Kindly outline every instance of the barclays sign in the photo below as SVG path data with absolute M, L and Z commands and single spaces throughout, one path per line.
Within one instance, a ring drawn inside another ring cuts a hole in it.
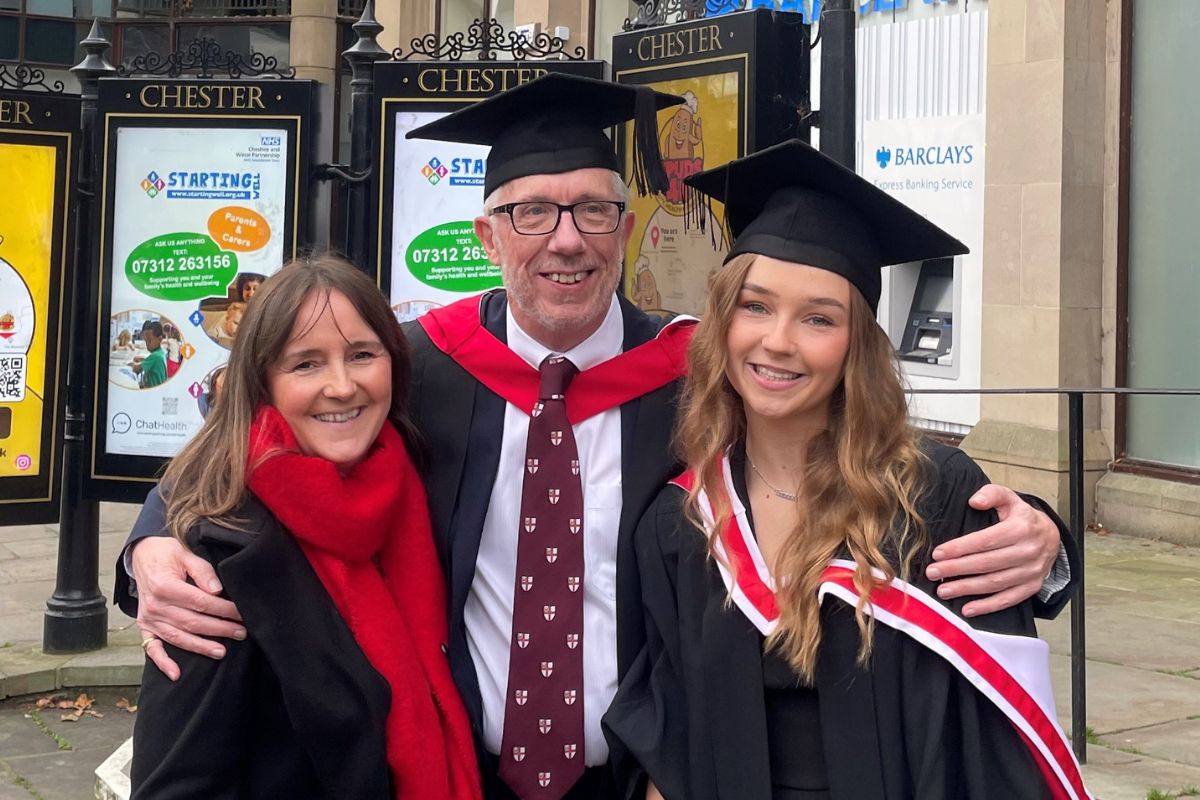
M 763 8 L 773 10 L 800 13 L 806 23 L 811 24 L 819 20 L 824 0 L 748 0 L 705 0 L 705 16 L 711 17 L 742 10 Z M 912 6 L 930 6 L 957 5 L 959 0 L 857 0 L 856 6 L 859 14 L 865 16 L 874 13 L 903 11 Z
M 894 149 L 884 146 L 879 147 L 875 153 L 875 158 L 881 170 L 889 167 L 918 166 L 969 165 L 975 161 L 974 144 L 961 145 L 898 147 Z

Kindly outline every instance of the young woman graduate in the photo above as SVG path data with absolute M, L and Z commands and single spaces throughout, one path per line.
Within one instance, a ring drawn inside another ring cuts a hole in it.
M 164 514 L 171 533 L 215 566 L 227 598 L 237 603 L 249 637 L 228 643 L 221 661 L 166 646 L 182 669 L 176 683 L 147 661 L 134 735 L 133 798 L 213 800 L 224 798 L 439 798 L 475 800 L 481 796 L 469 721 L 451 678 L 445 654 L 447 631 L 444 588 L 432 538 L 426 496 L 412 456 L 416 444 L 406 411 L 409 359 L 403 336 L 383 296 L 368 278 L 345 261 L 326 257 L 295 261 L 265 281 L 248 307 L 225 374 L 221 396 L 197 435 L 171 463 L 142 513 Z
M 697 175 L 688 183 L 723 203 L 735 241 L 725 265 L 712 279 L 707 310 L 694 338 L 676 439 L 688 471 L 660 493 L 634 536 L 648 638 L 604 720 L 624 796 L 689 800 L 958 800 L 980 798 L 1085 798 L 1077 765 L 1054 717 L 1046 645 L 1036 639 L 1030 603 L 967 622 L 957 615 L 963 601 L 942 604 L 923 572 L 937 544 L 992 524 L 993 514 L 971 510 L 967 501 L 988 479 L 962 451 L 923 439 L 909 425 L 892 345 L 875 320 L 883 266 L 967 252 L 962 244 L 861 178 L 796 140 Z

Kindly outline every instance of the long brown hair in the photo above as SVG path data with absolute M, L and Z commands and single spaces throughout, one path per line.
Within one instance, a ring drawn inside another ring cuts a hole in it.
M 265 280 L 248 303 L 232 349 L 221 392 L 199 432 L 168 465 L 162 477 L 168 531 L 182 542 L 189 528 L 203 519 L 237 528 L 239 521 L 232 515 L 247 497 L 245 484 L 249 431 L 258 407 L 271 401 L 266 376 L 292 338 L 292 328 L 306 299 L 315 291 L 323 294 L 327 303 L 330 290 L 343 293 L 382 342 L 391 359 L 393 392 L 389 418 L 403 437 L 412 456 L 419 460 L 420 443 L 407 415 L 407 392 L 410 370 L 409 348 L 398 324 L 381 292 L 369 278 L 347 261 L 329 254 L 298 258 Z
M 864 613 L 870 590 L 899 574 L 906 577 L 927 540 L 926 527 L 917 507 L 925 487 L 927 460 L 921 452 L 917 433 L 907 422 L 907 406 L 893 347 L 860 292 L 851 289 L 849 344 L 842 379 L 832 398 L 828 428 L 808 441 L 802 476 L 798 525 L 785 540 L 772 567 L 781 617 L 771 640 L 807 682 L 812 680 L 821 637 L 818 594 L 821 575 L 828 562 L 847 549 L 857 564 L 854 581 L 862 597 L 855 610 L 860 634 L 859 663 L 865 665 L 872 649 L 873 619 Z M 689 347 L 689 375 L 684 386 L 675 440 L 680 456 L 698 475 L 684 506 L 690 521 L 702 527 L 698 493 L 704 491 L 712 502 L 717 536 L 710 540 L 709 553 L 715 558 L 716 537 L 724 538 L 732 509 L 720 470 L 721 456 L 745 434 L 746 420 L 742 401 L 727 379 L 727 333 L 745 277 L 757 256 L 745 253 L 734 258 L 712 277 L 705 314 Z

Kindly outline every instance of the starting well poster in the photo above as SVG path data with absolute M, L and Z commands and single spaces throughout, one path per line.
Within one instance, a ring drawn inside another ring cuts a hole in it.
M 411 321 L 427 311 L 501 285 L 501 269 L 492 263 L 474 231 L 474 221 L 483 211 L 487 146 L 405 138 L 408 132 L 463 107 L 552 72 L 603 78 L 602 61 L 547 60 L 534 63 L 514 62 L 428 61 L 422 62 L 380 61 L 375 66 L 375 92 L 379 102 L 381 171 L 376 265 L 378 280 L 400 322 Z
M 107 348 L 107 453 L 114 454 L 171 457 L 199 428 L 220 387 L 220 378 L 248 302 L 263 280 L 283 264 L 288 154 L 287 131 L 273 128 L 176 128 L 122 127 L 117 130 L 110 313 L 101 323 L 101 340 Z
M 163 467 L 202 427 L 206 418 L 220 402 L 225 370 L 249 306 L 264 281 L 301 252 L 309 177 L 314 81 L 286 79 L 225 80 L 116 78 L 101 81 L 97 106 L 103 129 L 99 202 L 98 290 L 89 323 L 95 332 L 91 466 L 85 493 L 95 499 L 138 501 Z

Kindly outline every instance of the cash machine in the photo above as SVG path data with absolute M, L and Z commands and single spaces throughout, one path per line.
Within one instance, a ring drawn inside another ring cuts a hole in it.
M 922 263 L 899 348 L 899 355 L 902 360 L 933 364 L 952 364 L 954 284 L 954 258 L 928 260 Z

